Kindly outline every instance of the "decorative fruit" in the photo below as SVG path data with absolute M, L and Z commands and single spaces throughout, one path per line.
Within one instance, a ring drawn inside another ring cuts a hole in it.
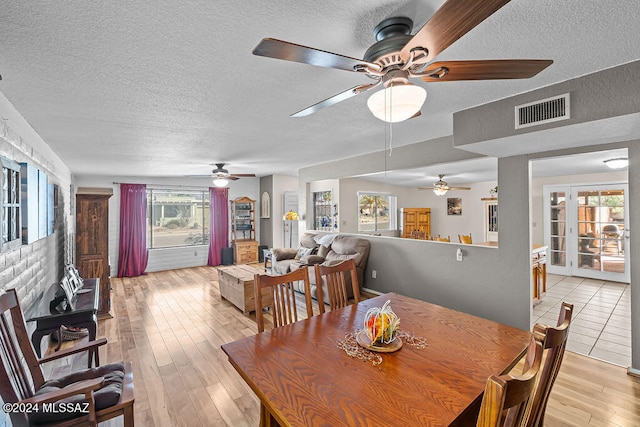
M 390 301 L 387 301 L 382 308 L 374 307 L 368 310 L 365 316 L 364 324 L 364 328 L 373 345 L 374 344 L 390 344 L 395 338 L 396 333 L 399 327 L 400 320 L 390 307 Z

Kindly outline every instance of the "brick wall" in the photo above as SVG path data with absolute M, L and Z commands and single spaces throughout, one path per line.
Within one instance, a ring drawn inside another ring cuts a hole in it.
M 70 207 L 70 194 L 71 174 L 66 166 L 28 125 L 20 115 L 4 103 L 0 101 L 0 112 L 4 118 L 11 117 L 0 124 L 0 155 L 17 162 L 26 162 L 44 171 L 48 176 L 49 182 L 58 186 L 58 203 L 55 209 L 56 222 L 54 233 L 31 244 L 25 245 L 15 242 L 0 247 L 0 292 L 9 288 L 16 288 L 23 308 L 25 308 L 50 284 L 59 281 L 62 276 L 65 261 L 74 259 L 69 255 L 73 246 L 68 241 L 74 238 L 75 216 L 71 216 Z

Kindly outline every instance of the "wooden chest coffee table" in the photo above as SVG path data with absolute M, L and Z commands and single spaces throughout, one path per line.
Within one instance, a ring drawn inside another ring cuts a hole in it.
M 221 296 L 240 309 L 246 315 L 255 310 L 254 279 L 254 274 L 265 274 L 264 269 L 241 264 L 232 266 L 220 267 L 218 269 L 219 286 Z M 267 305 L 271 303 L 271 295 L 267 293 L 267 289 L 263 289 L 263 304 Z

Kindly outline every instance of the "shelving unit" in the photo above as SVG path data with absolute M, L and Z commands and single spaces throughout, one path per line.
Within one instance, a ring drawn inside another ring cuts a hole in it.
M 236 264 L 244 264 L 258 262 L 258 243 L 255 239 L 255 201 L 247 197 L 240 197 L 230 202 L 231 206 L 231 217 L 232 221 L 231 225 L 232 243 L 234 250 L 234 260 Z

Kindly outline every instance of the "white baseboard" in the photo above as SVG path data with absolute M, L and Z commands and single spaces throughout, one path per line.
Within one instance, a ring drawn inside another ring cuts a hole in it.
M 364 287 L 363 286 L 362 290 L 368 293 L 374 294 L 377 295 L 383 295 L 383 293 Z

